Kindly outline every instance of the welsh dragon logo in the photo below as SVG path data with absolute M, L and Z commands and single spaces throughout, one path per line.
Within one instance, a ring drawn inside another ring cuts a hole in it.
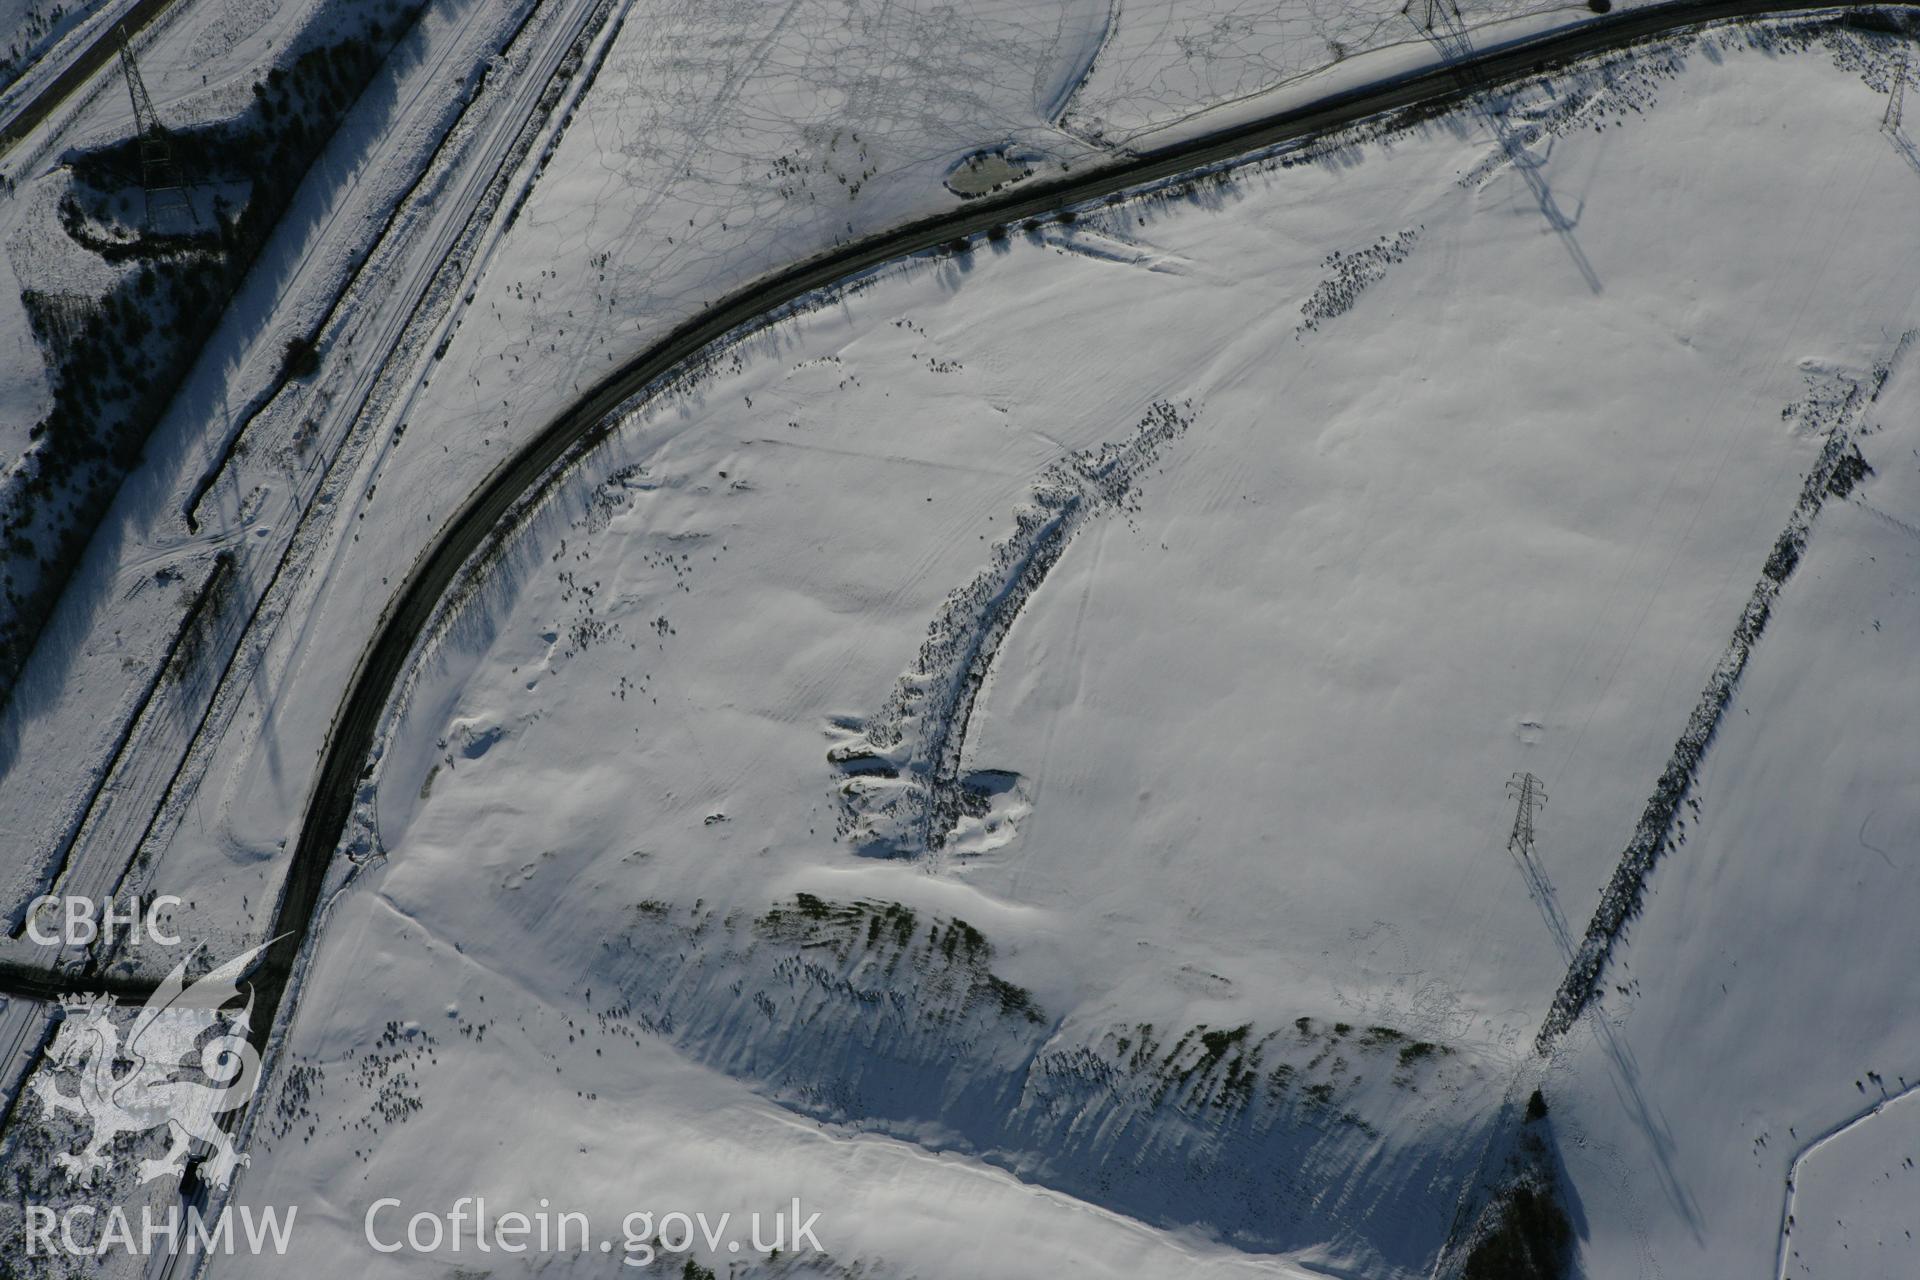
M 241 954 L 188 985 L 184 963 L 177 965 L 130 1021 L 124 1046 L 112 995 L 93 995 L 62 1000 L 63 1020 L 47 1054 L 49 1070 L 36 1075 L 31 1088 L 50 1112 L 66 1112 L 91 1121 L 91 1136 L 78 1151 L 57 1153 L 54 1162 L 78 1184 L 87 1185 L 114 1163 L 107 1150 L 123 1134 L 139 1135 L 161 1127 L 171 1131 L 171 1147 L 162 1158 L 140 1160 L 140 1183 L 184 1173 L 191 1141 L 213 1148 L 201 1174 L 215 1187 L 227 1187 L 236 1169 L 250 1162 L 220 1125 L 220 1116 L 247 1103 L 258 1084 L 260 1059 L 247 1037 L 253 1003 L 250 989 L 242 1009 L 225 1009 L 243 995 L 236 984 L 263 946 Z M 61 1081 L 78 1078 L 78 1094 L 62 1093 Z

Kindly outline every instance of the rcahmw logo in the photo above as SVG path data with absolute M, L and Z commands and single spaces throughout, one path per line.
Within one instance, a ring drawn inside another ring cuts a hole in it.
M 90 1123 L 91 1136 L 79 1151 L 57 1153 L 54 1162 L 78 1184 L 87 1185 L 114 1163 L 106 1152 L 118 1137 L 163 1128 L 171 1132 L 171 1145 L 163 1159 L 139 1161 L 139 1182 L 183 1174 L 192 1140 L 213 1148 L 204 1173 L 214 1186 L 224 1188 L 248 1156 L 236 1150 L 218 1119 L 249 1101 L 258 1083 L 259 1055 L 246 1038 L 252 1005 L 250 992 L 242 1010 L 225 1013 L 224 1006 L 242 997 L 236 982 L 265 945 L 240 954 L 189 986 L 184 981 L 185 962 L 176 966 L 130 1022 L 124 1044 L 113 997 L 99 994 L 62 999 L 63 1021 L 47 1053 L 48 1068 L 35 1076 L 30 1087 L 49 1113 L 67 1113 Z M 77 1084 L 73 1095 L 61 1091 L 63 1079 Z
M 225 1188 L 249 1157 L 236 1148 L 221 1119 L 250 1100 L 259 1083 L 260 1055 L 247 1038 L 253 1004 L 250 989 L 241 1008 L 228 1008 L 243 997 L 238 981 L 269 943 L 260 945 L 219 966 L 189 985 L 182 961 L 137 1010 L 123 1008 L 109 995 L 92 994 L 62 999 L 62 1021 L 29 1088 L 44 1110 L 45 1128 L 54 1129 L 58 1117 L 70 1116 L 87 1127 L 86 1135 L 74 1134 L 75 1149 L 55 1154 L 54 1164 L 74 1187 L 141 1183 L 182 1176 L 197 1145 L 196 1176 L 214 1188 Z M 297 1211 L 239 1209 L 243 1235 L 236 1241 L 228 1208 L 208 1221 L 196 1207 L 157 1215 L 145 1205 L 137 1225 L 120 1206 L 26 1204 L 24 1208 L 28 1252 L 99 1256 L 117 1251 L 140 1256 L 158 1249 L 194 1251 L 248 1249 L 283 1251 Z M 167 1150 L 158 1158 L 138 1158 L 142 1140 L 157 1130 L 167 1138 Z

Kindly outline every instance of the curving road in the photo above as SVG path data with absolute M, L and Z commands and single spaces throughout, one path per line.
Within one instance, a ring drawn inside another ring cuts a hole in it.
M 1527 39 L 1390 82 L 1351 91 L 1077 176 L 1024 186 L 845 245 L 754 282 L 707 309 L 623 365 L 542 430 L 520 453 L 503 463 L 476 489 L 413 566 L 387 606 L 336 710 L 269 936 L 276 937 L 254 979 L 256 1007 L 253 1036 L 263 1045 L 270 1035 L 318 907 L 321 887 L 349 820 L 383 712 L 407 665 L 412 649 L 461 569 L 511 510 L 569 452 L 595 442 L 611 429 L 608 417 L 621 402 L 728 335 L 808 293 L 875 266 L 1004 226 L 1291 142 L 1304 140 L 1393 111 L 1449 108 L 1486 85 L 1512 81 L 1579 57 L 1620 48 L 1705 23 L 1777 14 L 1876 11 L 1904 15 L 1911 29 L 1920 29 L 1920 0 L 1827 4 L 1795 0 L 1674 0 L 1626 13 L 1597 18 L 1568 31 Z M 99 980 L 48 975 L 44 980 L 4 982 L 0 992 L 44 1000 L 66 989 L 99 990 Z M 116 995 L 140 999 L 144 988 L 130 982 Z
M 1900 13 L 1920 29 L 1920 0 L 1827 4 L 1795 0 L 1675 0 L 1626 13 L 1600 17 L 1570 31 L 1529 39 L 1381 85 L 1360 88 L 1079 176 L 1026 186 L 848 244 L 755 282 L 715 304 L 609 375 L 484 481 L 415 564 L 390 602 L 336 711 L 272 931 L 278 937 L 256 978 L 261 1033 L 272 1024 L 314 913 L 323 877 L 343 836 L 384 710 L 415 644 L 458 573 L 521 496 L 534 488 L 557 461 L 611 431 L 610 415 L 623 401 L 732 332 L 809 293 L 877 265 L 1163 179 L 1330 132 L 1391 111 L 1452 106 L 1483 86 L 1520 79 L 1568 60 L 1616 49 L 1705 23 L 1777 14 L 1861 11 Z

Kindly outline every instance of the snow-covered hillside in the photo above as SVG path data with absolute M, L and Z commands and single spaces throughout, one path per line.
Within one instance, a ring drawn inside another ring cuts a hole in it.
M 1599 1015 L 1574 1030 L 1561 1057 L 1569 1164 L 1593 1229 L 1588 1274 L 1630 1274 L 1653 1258 L 1671 1274 L 1770 1275 L 1794 1276 L 1895 1277 L 1915 1273 L 1914 1102 L 1891 1102 L 1920 1082 L 1920 1031 L 1911 1015 L 1913 861 L 1920 848 L 1920 782 L 1913 774 L 1913 638 L 1920 627 L 1920 370 L 1910 349 L 1879 397 L 1860 412 L 1859 450 L 1873 469 L 1843 501 L 1829 500 L 1734 697 L 1641 919 L 1618 954 Z M 1858 234 L 1874 235 L 1842 186 Z
M 397 708 L 349 851 L 364 864 L 332 901 L 239 1194 L 311 1206 L 312 1250 L 370 1275 L 437 1274 L 459 1258 L 361 1252 L 361 1217 L 378 1195 L 442 1205 L 463 1194 L 618 1211 L 817 1201 L 836 1262 L 890 1275 L 1429 1273 L 1533 1087 L 1544 1086 L 1588 1275 L 1749 1275 L 1772 1264 L 1783 1216 L 1879 1214 L 1865 1231 L 1798 1229 L 1789 1267 L 1871 1248 L 1899 1275 L 1900 1197 L 1848 1188 L 1897 1178 L 1902 1104 L 1799 1155 L 1920 1075 L 1904 1013 L 1905 858 L 1920 831 L 1904 741 L 1920 493 L 1911 344 L 1920 259 L 1905 242 L 1920 179 L 1879 126 L 1898 43 L 1855 32 L 1778 28 L 1689 39 L 1569 72 L 1473 111 L 1319 146 L 887 269 L 747 336 L 639 404 L 456 595 Z M 1858 446 L 1785 582 L 1599 1004 L 1542 1062 L 1532 1047 L 1576 944 L 1821 460 Z M 1545 782 L 1533 857 L 1510 855 L 1514 773 Z M 521 281 L 510 306 L 596 305 Z
M 168 409 L 49 624 L 62 642 L 40 647 L 0 725 L 0 804 L 17 814 L 23 855 L 5 869 L 29 893 L 68 868 L 81 886 L 116 883 L 132 850 L 135 884 L 226 875 L 197 900 L 195 933 L 217 939 L 258 926 L 251 904 L 272 895 L 282 866 L 275 854 L 298 821 L 309 775 L 278 762 L 311 757 L 380 606 L 457 501 L 606 371 L 721 295 L 795 258 L 956 203 L 942 177 L 985 147 L 1046 173 L 1115 159 L 1056 124 L 1115 15 L 1097 2 L 893 5 L 874 15 L 824 1 L 779 8 L 551 0 L 531 16 L 519 0 L 432 9 L 332 143 Z M 189 125 L 246 109 L 254 79 L 311 26 L 316 5 L 183 4 L 136 42 L 162 117 Z M 45 224 L 7 241 L 35 289 L 79 296 L 111 286 L 116 273 L 57 230 L 57 144 L 115 142 L 131 125 L 120 84 L 101 79 L 7 161 L 25 193 L 7 212 Z M 0 386 L 25 430 L 46 405 L 47 376 L 21 313 L 17 354 Z M 1345 85 L 1434 61 L 1425 39 L 1342 63 Z M 161 681 L 189 614 L 213 633 L 198 680 Z M 314 338 L 321 366 L 310 380 L 284 380 L 286 344 Z M 218 611 L 200 610 L 224 550 L 237 556 Z M 1584 10 L 1554 10 L 1540 22 L 1581 22 Z M 117 798 L 109 821 L 94 800 Z M 1298 86 L 1302 101 L 1331 86 Z

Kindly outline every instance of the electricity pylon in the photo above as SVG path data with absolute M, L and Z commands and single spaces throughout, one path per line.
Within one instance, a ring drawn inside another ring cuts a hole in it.
M 1507 848 L 1522 860 L 1531 860 L 1534 848 L 1534 821 L 1537 810 L 1546 803 L 1547 797 L 1540 779 L 1529 772 L 1516 772 L 1507 783 L 1508 794 L 1514 797 L 1517 803 L 1516 817 Z
M 1441 54 L 1444 62 L 1453 72 L 1469 103 L 1478 103 L 1489 95 L 1492 87 L 1477 65 L 1473 41 L 1456 0 L 1407 0 L 1400 12 L 1416 25 Z M 1483 108 L 1505 145 L 1507 140 L 1505 121 Z M 1424 6 L 1423 17 L 1416 19 L 1414 13 L 1416 3 Z
M 1450 9 L 1454 17 L 1460 17 L 1458 6 L 1453 0 L 1423 0 L 1425 13 L 1423 25 L 1429 31 L 1433 30 L 1435 14 L 1439 14 L 1444 19 Z M 1410 17 L 1415 0 L 1407 0 L 1402 9 L 1402 15 Z
M 1903 54 L 1902 62 L 1896 75 L 1885 112 L 1883 116 L 1882 129 L 1890 134 L 1897 135 L 1901 129 L 1904 96 L 1909 70 L 1909 57 Z
M 1906 163 L 1920 173 L 1920 149 L 1903 133 L 1902 124 L 1905 91 L 1910 72 L 1910 59 L 1904 55 L 1894 80 L 1881 126 L 1882 131 Z
M 1550 931 L 1564 956 L 1570 960 L 1574 949 L 1573 937 L 1559 908 L 1551 883 L 1535 857 L 1535 816 L 1548 798 L 1540 779 L 1529 772 L 1516 772 L 1509 780 L 1506 791 L 1516 800 L 1516 814 L 1508 845 L 1522 873 L 1531 897 L 1535 900 Z
M 140 73 L 125 26 L 121 24 L 116 30 L 119 58 L 132 103 L 139 148 L 148 229 L 154 229 L 157 211 L 184 210 L 190 220 L 192 213 L 181 171 L 173 152 L 169 135 L 160 121 Z

